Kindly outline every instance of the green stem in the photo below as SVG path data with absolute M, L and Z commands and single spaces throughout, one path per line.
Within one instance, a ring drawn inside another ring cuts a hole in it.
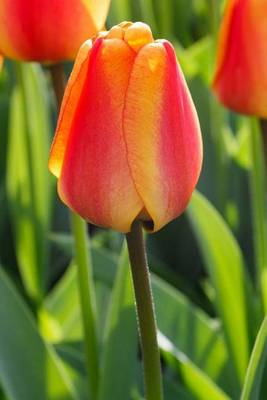
M 251 149 L 252 163 L 250 184 L 251 190 L 252 211 L 253 219 L 254 241 L 256 268 L 256 276 L 257 288 L 260 292 L 262 289 L 262 280 L 264 272 L 267 268 L 267 238 L 266 215 L 266 197 L 265 166 L 264 160 L 263 143 L 260 130 L 258 128 L 258 122 L 252 118 L 251 123 L 252 130 L 251 135 Z M 263 304 L 264 302 L 264 293 L 262 293 Z
M 223 132 L 224 122 L 224 113 L 223 109 L 215 97 L 210 93 L 209 99 L 210 117 L 210 123 L 211 137 L 214 148 L 214 161 L 215 165 L 214 172 L 214 180 L 221 183 L 216 186 L 215 196 L 216 205 L 220 212 L 224 215 L 226 214 L 227 195 L 228 171 L 228 159 L 226 151 Z M 218 0 L 208 0 L 209 8 L 210 31 L 212 39 L 212 51 L 213 55 L 212 60 L 213 60 L 210 64 L 210 76 L 214 75 L 214 63 L 216 58 L 218 30 L 219 26 L 218 7 Z
M 157 332 L 155 315 L 151 287 L 149 271 L 146 258 L 145 247 L 142 231 L 142 226 L 140 221 L 135 221 L 132 226 L 131 232 L 126 235 L 131 267 L 133 281 L 136 301 L 137 315 L 139 326 L 139 333 L 141 341 L 143 359 L 146 396 L 146 400 L 163 400 L 160 356 L 157 339 Z
M 265 170 L 267 167 L 267 119 L 260 119 L 261 137 L 262 137 L 263 151 L 264 155 L 263 153 L 265 164 Z
M 53 88 L 56 98 L 58 111 L 59 111 L 63 97 L 65 89 L 66 82 L 64 70 L 64 67 L 62 63 L 59 63 L 55 64 L 51 64 L 49 67 L 52 83 Z
M 72 230 L 75 242 L 75 251 L 77 267 L 79 290 L 81 310 L 84 334 L 86 362 L 86 366 L 89 380 L 89 390 L 91 394 L 91 399 L 97 399 L 99 373 L 98 356 L 98 349 L 96 323 L 96 300 L 92 272 L 92 263 L 90 251 L 90 247 L 88 247 L 89 240 L 86 229 L 87 227 L 86 222 L 77 215 L 71 212 Z M 64 69 L 62 64 L 55 64 L 50 66 L 49 66 L 53 87 L 57 101 L 58 111 L 59 109 L 63 98 L 65 87 L 65 78 Z
M 99 371 L 98 360 L 98 350 L 96 330 L 96 307 L 95 296 L 92 273 L 92 263 L 90 254 L 88 248 L 87 241 L 86 222 L 76 214 L 71 213 L 72 229 L 75 242 L 75 249 L 78 272 L 78 280 L 80 297 L 81 311 L 82 316 L 85 342 L 86 364 L 88 372 L 90 385 L 91 398 L 96 400 L 97 396 Z

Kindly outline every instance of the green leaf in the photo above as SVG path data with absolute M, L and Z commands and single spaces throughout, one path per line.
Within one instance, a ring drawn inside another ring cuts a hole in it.
M 194 400 L 193 396 L 181 385 L 179 385 L 175 382 L 172 380 L 163 377 L 164 397 L 168 400 L 178 400 L 176 399 L 183 400 Z
M 179 61 L 181 64 L 184 73 L 187 79 L 192 79 L 198 75 L 202 78 L 205 84 L 209 84 L 213 73 L 211 65 L 212 65 L 212 50 L 213 42 L 211 36 L 206 36 L 185 49 L 178 44 L 175 45 Z
M 68 400 L 76 398 L 72 384 L 63 366 L 52 347 L 46 344 L 40 336 L 31 316 L 25 305 L 6 275 L 0 268 L 0 319 L 1 323 L 0 336 L 0 380 L 7 395 L 10 400 Z
M 57 353 L 64 365 L 76 391 L 79 400 L 88 400 L 88 391 L 87 376 L 85 362 L 85 356 L 82 343 L 72 342 L 60 342 L 62 343 L 55 344 L 54 347 Z
M 222 336 L 221 327 L 218 321 L 210 318 L 206 314 L 191 303 L 186 297 L 173 287 L 151 273 L 152 285 L 159 329 L 172 341 L 177 348 L 185 353 L 197 366 L 205 371 L 210 377 L 221 385 L 230 387 L 229 382 L 229 377 L 226 370 L 229 359 L 228 351 Z M 76 280 L 76 268 L 73 264 L 46 299 L 46 308 L 49 314 L 54 321 L 58 321 L 63 330 L 62 338 L 67 339 L 80 339 L 81 333 L 79 326 L 78 298 Z M 94 263 L 94 278 L 98 281 L 112 287 L 115 278 L 116 268 L 116 258 L 113 254 L 95 247 L 93 240 L 92 252 Z M 51 234 L 51 239 L 66 252 L 71 256 L 71 238 L 69 235 L 57 234 Z
M 111 287 L 113 283 L 116 272 L 117 256 L 111 252 L 99 247 L 97 243 L 97 239 L 92 238 L 91 246 L 93 269 L 94 279 L 101 281 L 105 283 Z M 74 242 L 72 237 L 70 234 L 60 233 L 51 233 L 49 236 L 50 240 L 58 246 L 64 253 L 70 257 L 70 258 L 74 256 Z
M 254 346 L 250 359 L 249 364 L 247 371 L 244 385 L 242 393 L 241 400 L 255 400 L 259 399 L 260 392 L 263 374 L 264 368 L 266 367 L 267 359 L 267 318 L 266 316 L 263 322 L 258 333 Z
M 99 400 L 109 400 L 112 392 L 112 397 L 117 400 L 124 400 L 129 398 L 135 370 L 135 365 L 137 362 L 137 346 L 138 340 L 134 298 L 127 250 L 125 245 L 123 248 L 117 274 L 110 300 L 110 305 L 105 329 L 104 344 L 104 351 L 101 370 Z M 121 373 L 123 371 L 123 380 Z
M 158 277 L 154 275 L 152 277 L 152 284 L 156 311 L 159 330 L 181 351 L 187 355 L 187 357 L 206 373 L 215 381 L 222 380 L 225 368 L 229 358 L 227 348 L 224 341 L 221 327 L 217 320 L 212 319 L 191 303 L 186 297 L 173 287 Z
M 18 264 L 25 287 L 30 297 L 37 303 L 41 300 L 45 288 L 47 253 L 47 243 L 46 239 L 50 221 L 51 195 L 51 183 L 47 163 L 50 140 L 49 136 L 50 130 L 48 108 L 45 96 L 46 90 L 41 68 L 36 65 L 30 65 L 17 64 L 19 82 L 11 97 L 10 112 L 10 121 L 7 176 L 7 191 L 10 208 L 10 215 L 12 220 L 15 238 L 15 247 Z
M 53 289 L 48 295 L 45 300 L 43 308 L 39 311 L 39 318 L 43 324 L 41 326 L 43 335 L 49 340 L 55 343 L 65 340 L 75 340 L 81 337 L 82 333 L 79 299 L 77 276 L 77 269 L 76 264 L 72 262 L 67 269 L 64 275 Z
M 220 215 L 203 195 L 195 191 L 188 209 L 188 214 L 197 238 L 205 263 L 206 267 L 215 291 L 215 300 L 219 315 L 222 320 L 225 334 L 232 360 L 240 385 L 243 382 L 245 375 L 249 357 L 249 337 L 246 302 L 246 278 L 244 262 L 241 251 L 238 244 Z
M 266 201 L 266 178 L 265 169 L 264 148 L 261 133 L 256 119 L 251 119 L 250 128 L 251 128 L 250 137 L 250 146 L 252 162 L 251 164 L 250 179 L 251 203 L 252 203 L 253 231 L 256 276 L 257 282 L 257 287 L 261 290 L 263 303 L 265 308 L 265 313 L 267 310 L 267 302 L 265 288 L 265 282 L 267 270 L 267 229 L 266 220 L 267 216 Z
M 164 357 L 180 374 L 185 386 L 187 387 L 197 400 L 205 400 L 209 399 L 216 400 L 231 400 L 212 380 L 189 360 L 184 353 L 180 352 L 163 334 L 159 332 L 158 336 L 159 344 L 161 352 Z
M 158 31 L 156 18 L 155 17 L 155 12 L 154 7 L 153 0 L 149 0 L 143 1 L 144 0 L 139 0 L 139 5 L 141 12 L 142 20 L 148 24 L 151 28 L 152 32 L 156 32 Z
M 221 328 L 217 321 L 210 318 L 195 306 L 182 294 L 161 279 L 152 274 L 152 285 L 159 329 L 173 342 L 176 348 L 185 353 L 194 365 L 200 368 L 215 381 L 226 386 L 229 392 L 229 376 L 225 376 L 225 369 L 229 360 L 226 346 L 221 333 Z M 78 298 L 76 280 L 76 267 L 72 265 L 61 280 L 47 298 L 46 303 L 47 309 L 51 317 L 58 321 L 63 329 L 63 338 L 80 340 L 82 332 L 77 327 L 79 323 Z M 101 266 L 94 262 L 94 275 L 96 279 L 111 287 L 115 277 L 116 268 L 113 254 L 104 251 L 105 258 L 100 258 Z M 118 307 L 123 307 L 123 288 L 122 281 L 125 277 L 126 269 L 121 269 L 117 276 L 117 281 L 113 290 L 113 301 L 109 299 L 111 311 L 115 306 L 115 315 L 114 319 L 118 318 Z M 68 252 L 71 247 L 69 236 L 52 234 L 53 240 L 63 249 Z M 95 250 L 99 256 L 102 250 L 93 248 L 93 259 Z M 132 330 L 123 337 L 128 339 L 134 331 Z M 124 325 L 122 330 L 124 334 L 128 328 Z M 71 329 L 76 335 L 69 335 Z M 109 322 L 112 314 L 109 310 Z M 135 320 L 134 308 L 132 314 Z M 119 343 L 123 343 L 122 336 Z M 99 262 L 96 256 L 95 261 Z M 112 343 L 111 351 L 114 345 Z
M 42 331 L 46 338 L 53 342 L 57 342 L 63 340 L 77 340 L 81 338 L 82 330 L 80 316 L 79 296 L 77 282 L 77 271 L 75 263 L 71 263 L 69 267 L 59 282 L 55 286 L 45 299 L 44 306 L 40 313 L 40 317 L 42 321 Z M 105 303 L 108 303 L 107 295 L 104 296 L 104 292 L 109 291 L 113 284 L 116 272 L 116 268 L 117 258 L 112 254 L 100 248 L 96 248 L 92 245 L 93 274 L 96 282 L 97 306 L 98 311 L 101 316 L 99 319 L 99 333 L 103 334 L 102 326 L 105 322 L 107 308 Z M 54 234 L 50 235 L 52 240 L 60 246 L 70 257 L 72 252 L 70 243 L 72 243 L 70 235 Z
M 120 23 L 121 21 L 128 20 L 132 20 L 132 16 L 130 4 L 128 0 L 112 0 L 111 5 L 110 16 L 111 14 L 111 21 L 113 25 Z

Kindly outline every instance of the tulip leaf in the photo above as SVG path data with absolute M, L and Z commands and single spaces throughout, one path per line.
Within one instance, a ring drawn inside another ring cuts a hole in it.
M 266 367 L 267 361 L 267 318 L 266 316 L 263 322 L 258 333 L 254 346 L 250 359 L 249 364 L 247 371 L 244 385 L 242 393 L 241 400 L 255 400 L 259 399 L 262 380 L 264 368 Z
M 50 215 L 51 193 L 50 189 L 51 185 L 47 164 L 50 138 L 49 138 L 50 128 L 48 110 L 44 94 L 46 93 L 44 80 L 41 68 L 36 65 L 28 65 L 18 64 L 17 68 L 19 81 L 11 98 L 10 109 L 10 121 L 7 178 L 7 191 L 10 208 L 10 214 L 12 221 L 15 238 L 15 247 L 17 259 L 24 285 L 30 297 L 36 302 L 40 302 L 45 286 L 47 253 L 46 248 L 46 239 L 49 226 Z
M 140 6 L 142 20 L 144 20 L 151 28 L 152 32 L 158 31 L 156 18 L 155 17 L 155 13 L 153 0 L 149 0 L 143 1 L 144 0 L 139 0 L 139 8 Z
M 195 192 L 188 208 L 188 215 L 196 235 L 205 263 L 206 268 L 216 293 L 215 298 L 215 302 L 219 315 L 222 320 L 226 339 L 233 364 L 235 367 L 238 380 L 241 385 L 245 376 L 249 355 L 249 335 L 247 319 L 246 296 L 246 276 L 244 263 L 241 251 L 236 241 L 231 232 L 222 218 L 212 205 L 200 193 Z
M 114 399 L 119 400 L 129 399 L 130 393 L 137 362 L 137 345 L 138 341 L 135 311 L 135 304 L 131 276 L 127 250 L 125 245 L 123 247 L 118 269 L 111 297 L 107 320 L 105 328 L 104 347 L 104 351 L 101 371 L 99 400 L 110 400 L 110 393 Z M 123 380 L 121 374 L 123 371 Z
M 231 382 L 231 378 L 229 368 L 229 357 L 227 347 L 224 340 L 221 326 L 218 321 L 209 317 L 201 310 L 190 302 L 189 299 L 169 284 L 153 274 L 152 281 L 154 298 L 159 330 L 172 342 L 175 347 L 181 351 L 204 372 L 213 380 L 228 391 L 234 390 L 235 381 Z
M 179 43 L 175 44 L 175 48 L 177 52 L 177 55 L 183 71 L 187 79 L 192 79 L 197 76 L 200 76 L 206 84 L 209 84 L 213 72 L 211 67 L 212 63 L 212 48 L 213 42 L 211 36 L 207 36 L 202 38 L 184 50 Z
M 72 384 L 63 365 L 60 361 L 52 347 L 44 342 L 37 329 L 29 312 L 12 283 L 1 268 L 0 271 L 0 319 L 1 323 L 0 334 L 0 380 L 7 395 L 9 400 L 70 400 L 76 398 Z
M 80 339 L 82 330 L 80 318 L 79 297 L 77 282 L 77 272 L 75 263 L 71 263 L 69 267 L 61 279 L 45 299 L 44 308 L 41 314 L 46 317 L 47 323 L 44 332 L 49 339 L 53 341 L 64 340 L 76 340 Z M 98 313 L 100 317 L 99 324 L 103 325 L 106 315 L 106 304 L 108 301 L 104 292 L 109 292 L 113 283 L 116 272 L 116 267 L 117 259 L 110 253 L 102 249 L 95 247 L 93 243 L 91 251 L 92 255 L 93 273 L 96 284 L 96 290 L 98 309 Z M 71 258 L 72 252 L 71 239 L 71 235 L 53 234 L 51 237 L 55 244 L 56 242 Z M 103 329 L 99 328 L 99 332 L 103 333 Z
M 182 385 L 178 385 L 176 381 L 175 384 L 173 381 L 167 378 L 165 380 L 163 377 L 163 382 L 164 392 L 165 398 L 169 400 L 175 400 L 179 399 L 180 400 L 193 400 L 193 399 L 191 395 Z
M 70 341 L 72 342 L 61 342 L 54 345 L 54 349 L 56 350 L 57 354 L 61 360 L 63 362 L 67 372 L 70 377 L 76 392 L 78 395 L 78 400 L 88 400 L 88 391 L 87 374 L 85 362 L 85 357 L 83 343 L 76 342 Z
M 135 369 L 135 360 L 137 360 L 137 331 L 134 302 L 132 290 L 130 271 L 127 254 L 124 248 L 115 279 L 115 269 L 113 273 L 115 280 L 114 287 L 110 297 L 110 289 L 98 281 L 99 276 L 97 273 L 99 261 L 96 256 L 102 253 L 97 249 L 94 249 L 92 253 L 94 259 L 98 262 L 94 264 L 94 275 L 96 280 L 96 284 L 98 311 L 102 317 L 100 320 L 99 335 L 102 336 L 104 331 L 103 343 L 104 349 L 101 372 L 101 377 L 99 399 L 103 400 L 109 398 L 111 389 L 115 399 L 124 399 L 129 397 L 133 376 Z M 45 303 L 46 311 L 50 317 L 50 331 L 51 325 L 55 327 L 54 335 L 48 335 L 52 341 L 81 339 L 82 332 L 80 322 L 79 301 L 77 283 L 77 270 L 75 264 L 71 264 L 67 271 L 58 284 L 47 298 Z M 106 256 L 106 261 L 102 266 L 108 271 L 114 261 Z M 117 373 L 118 369 L 124 371 L 125 375 L 125 379 L 121 380 L 121 375 Z M 108 307 L 108 315 L 106 319 L 105 314 Z M 120 351 L 125 346 L 125 351 Z M 114 279 L 110 283 L 112 286 Z M 102 281 L 107 282 L 106 278 Z
M 159 344 L 161 352 L 163 356 L 179 373 L 185 385 L 195 397 L 196 399 L 203 400 L 211 399 L 214 400 L 230 400 L 230 398 L 202 371 L 191 362 L 185 355 L 185 354 L 177 350 L 173 345 L 163 334 L 159 332 L 158 337 Z
M 105 249 L 101 248 L 97 245 L 94 236 L 91 241 L 92 262 L 94 270 L 94 278 L 101 281 L 105 282 L 108 286 L 112 286 L 116 272 L 117 256 L 112 252 Z M 74 242 L 73 238 L 70 234 L 62 233 L 52 233 L 48 236 L 52 242 L 68 256 L 71 258 L 74 256 Z
M 112 0 L 111 4 L 111 8 L 110 12 L 112 25 L 118 24 L 122 21 L 127 20 L 132 20 L 131 7 L 128 0 Z
M 206 374 L 229 392 L 234 391 L 230 386 L 231 378 L 228 373 L 228 367 L 229 357 L 222 333 L 220 325 L 191 303 L 184 295 L 155 275 L 151 274 L 153 291 L 159 328 L 169 340 L 173 342 L 174 346 L 185 354 L 195 366 L 202 369 Z M 62 327 L 64 340 L 81 340 L 81 331 L 78 327 L 79 325 L 78 298 L 76 280 L 76 266 L 72 265 L 47 298 L 45 303 L 49 314 Z M 116 269 L 115 263 L 116 259 L 112 253 L 95 247 L 94 240 L 92 248 L 94 275 L 96 282 L 102 282 L 111 288 L 115 279 Z M 68 235 L 54 234 L 50 238 L 71 256 L 69 243 L 71 239 Z M 105 304 L 110 303 L 110 310 L 114 301 L 108 299 Z M 113 312 L 117 315 L 118 303 Z M 116 285 L 113 290 L 114 297 Z M 67 304 L 63 309 L 62 304 Z M 97 293 L 99 292 L 97 283 Z M 121 291 L 123 286 L 119 286 Z

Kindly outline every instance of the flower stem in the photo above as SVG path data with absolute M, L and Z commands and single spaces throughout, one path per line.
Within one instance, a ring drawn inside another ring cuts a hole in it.
M 160 357 L 157 339 L 157 332 L 155 315 L 151 287 L 150 278 L 145 249 L 142 231 L 142 226 L 140 221 L 135 221 L 132 226 L 131 232 L 127 233 L 126 236 L 130 260 L 133 281 L 136 301 L 137 315 L 139 326 L 139 333 L 141 341 L 143 359 L 146 400 L 163 400 Z
M 252 163 L 250 184 L 251 190 L 252 209 L 254 236 L 254 243 L 256 263 L 256 282 L 258 291 L 261 292 L 263 305 L 267 306 L 265 296 L 262 285 L 262 280 L 266 274 L 267 268 L 267 245 L 266 204 L 266 184 L 265 169 L 263 145 L 264 142 L 263 137 L 265 132 L 259 130 L 257 120 L 251 119 L 251 126 L 252 130 L 251 135 L 251 147 Z
M 262 223 L 265 236 L 263 237 L 265 250 L 265 257 L 263 267 L 261 271 L 260 282 L 259 281 L 261 291 L 262 299 L 263 304 L 265 313 L 267 312 L 267 210 L 266 206 L 267 184 L 266 180 L 267 174 L 267 119 L 260 119 L 259 121 L 261 136 L 261 151 L 263 154 L 263 163 L 262 161 L 263 167 L 263 190 L 262 201 L 264 208 L 264 219 Z
M 72 228 L 75 244 L 75 252 L 77 267 L 77 274 L 79 289 L 81 312 L 83 325 L 85 346 L 86 365 L 89 381 L 90 398 L 97 399 L 99 373 L 98 356 L 97 330 L 96 327 L 96 300 L 92 272 L 92 265 L 90 247 L 88 247 L 89 241 L 86 228 L 87 227 L 86 222 L 73 212 L 69 213 L 71 217 Z M 54 92 L 56 96 L 58 111 L 60 108 L 63 97 L 65 88 L 65 77 L 63 64 L 55 64 L 50 66 L 49 66 Z
M 84 220 L 74 213 L 71 213 L 72 229 L 75 242 L 75 253 L 78 270 L 78 279 L 80 298 L 81 309 L 85 341 L 86 365 L 89 377 L 91 397 L 93 399 L 97 398 L 99 370 L 98 361 L 98 350 L 95 321 L 96 321 L 96 307 L 95 296 L 92 273 L 92 263 L 90 254 L 88 250 L 87 239 L 86 224 Z
M 53 88 L 56 98 L 58 111 L 59 111 L 63 97 L 65 89 L 66 81 L 64 70 L 64 67 L 62 63 L 58 63 L 56 64 L 51 64 L 49 67 Z
M 260 119 L 260 124 L 262 140 L 264 154 L 264 158 L 266 169 L 267 167 L 267 119 Z

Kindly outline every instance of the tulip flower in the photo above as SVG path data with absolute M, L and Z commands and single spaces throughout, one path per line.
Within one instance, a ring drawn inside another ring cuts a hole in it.
M 129 232 L 134 219 L 140 219 L 150 231 L 156 231 L 183 212 L 190 198 L 198 179 L 202 161 L 202 143 L 198 118 L 188 89 L 171 44 L 165 40 L 154 40 L 150 28 L 144 23 L 126 23 L 114 27 L 108 32 L 102 32 L 92 41 L 88 41 L 81 47 L 65 92 L 55 136 L 50 155 L 49 168 L 58 179 L 58 192 L 64 203 L 88 221 L 99 226 L 109 227 L 122 232 Z
M 222 103 L 229 108 L 241 113 L 253 115 L 267 118 L 267 26 L 266 22 L 267 18 L 267 2 L 258 0 L 229 0 L 227 5 L 220 32 L 219 39 L 216 71 L 213 83 L 213 88 Z
M 94 0 L 26 0 L 1 0 L 0 5 L 0 52 L 3 56 L 14 59 L 26 61 L 30 60 L 42 62 L 54 62 L 69 59 L 74 59 L 78 51 L 80 46 L 85 40 L 94 36 L 99 30 L 103 28 L 109 7 L 110 0 L 92 1 Z

